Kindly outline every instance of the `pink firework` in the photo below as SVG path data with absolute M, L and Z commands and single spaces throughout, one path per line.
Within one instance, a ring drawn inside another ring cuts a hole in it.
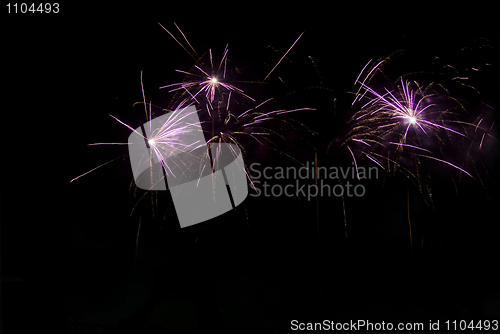
M 398 169 L 415 178 L 421 187 L 418 170 L 425 160 L 436 161 L 444 166 L 448 166 L 472 178 L 467 158 L 470 154 L 464 152 L 472 146 L 475 138 L 481 137 L 480 149 L 485 136 L 490 136 L 487 128 L 482 127 L 484 123 L 482 117 L 476 117 L 474 121 L 469 120 L 470 116 L 460 99 L 453 97 L 442 85 L 432 82 L 424 85 L 415 80 L 410 79 L 411 75 L 399 77 L 394 84 L 380 84 L 374 78 L 381 73 L 384 60 L 374 63 L 368 62 L 356 80 L 357 90 L 352 105 L 356 109 L 350 121 L 350 130 L 345 143 L 357 166 L 359 157 L 365 156 L 371 162 L 388 171 Z
M 191 71 L 177 70 L 176 71 L 187 75 L 189 79 L 183 82 L 170 84 L 160 87 L 160 89 L 169 88 L 169 92 L 177 91 L 181 90 L 186 92 L 196 103 L 200 104 L 196 97 L 201 93 L 205 95 L 206 100 L 210 103 L 214 101 L 216 93 L 223 90 L 236 92 L 252 101 L 256 101 L 239 88 L 227 82 L 226 74 L 227 66 L 228 44 L 223 51 L 219 62 L 214 64 L 214 59 L 211 48 L 208 52 L 208 62 L 205 56 L 198 56 L 198 54 L 189 42 L 184 34 L 174 22 L 174 24 L 182 35 L 188 47 L 185 47 L 179 40 L 175 38 L 173 34 L 160 24 L 163 29 L 194 59 L 196 63 Z

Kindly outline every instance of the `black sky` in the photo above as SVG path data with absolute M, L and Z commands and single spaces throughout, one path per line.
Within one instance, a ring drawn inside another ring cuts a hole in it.
M 384 57 L 399 49 L 426 65 L 435 55 L 456 63 L 459 50 L 480 38 L 488 39 L 493 47 L 492 64 L 488 73 L 476 78 L 486 101 L 498 108 L 498 26 L 487 10 L 448 9 L 437 12 L 431 8 L 401 8 L 398 13 L 384 8 L 330 7 L 302 4 L 289 13 L 285 7 L 274 9 L 252 5 L 247 7 L 221 8 L 219 3 L 206 3 L 205 7 L 123 5 L 119 7 L 100 7 L 96 4 L 61 6 L 61 14 L 3 14 L 0 35 L 2 54 L 2 108 L 3 148 L 1 192 L 2 275 L 25 277 L 34 293 L 26 299 L 36 298 L 32 311 L 52 295 L 58 310 L 66 309 L 66 285 L 76 280 L 74 268 L 83 267 L 93 271 L 95 263 L 81 263 L 81 258 L 74 258 L 75 233 L 82 230 L 96 243 L 110 246 L 104 257 L 118 263 L 115 270 L 124 270 L 127 260 L 118 259 L 133 246 L 137 215 L 129 217 L 136 200 L 128 191 L 132 179 L 125 147 L 88 147 L 88 143 L 128 140 L 129 130 L 111 118 L 109 113 L 136 127 L 143 123 L 143 114 L 132 108 L 133 103 L 141 100 L 140 74 L 142 69 L 146 94 L 159 99 L 166 95 L 156 87 L 182 79 L 173 70 L 190 68 L 193 59 L 157 24 L 162 24 L 179 37 L 173 22 L 178 24 L 196 50 L 205 51 L 212 47 L 216 56 L 229 44 L 229 58 L 254 80 L 262 80 L 283 53 L 301 33 L 305 33 L 284 62 L 269 79 L 273 91 L 261 94 L 289 96 L 283 103 L 313 104 L 318 109 L 313 117 L 300 117 L 325 138 L 317 141 L 320 160 L 325 164 L 350 164 L 349 160 L 325 154 L 326 145 L 343 126 L 332 113 L 332 97 L 337 97 L 340 104 L 346 103 L 348 90 L 367 61 Z M 331 260 L 328 251 L 346 255 L 340 262 L 359 261 L 375 272 L 380 257 L 390 255 L 395 263 L 402 259 L 395 255 L 407 246 L 405 187 L 403 178 L 398 178 L 380 191 L 381 182 L 375 183 L 366 199 L 345 203 L 352 243 L 344 249 L 342 203 L 321 198 L 319 205 L 323 224 L 324 248 L 319 259 L 307 260 L 314 252 L 306 245 L 315 245 L 315 203 L 299 199 L 248 199 L 248 217 L 255 228 L 247 242 L 258 258 L 267 263 L 280 262 L 279 267 L 287 268 Z M 457 270 L 456 275 L 463 275 L 477 284 L 490 281 L 491 267 L 498 263 L 498 247 L 493 246 L 497 223 L 498 152 L 492 151 L 489 162 L 490 176 L 485 187 L 468 181 L 457 196 L 451 182 L 436 181 L 435 209 L 428 207 L 413 188 L 416 236 L 445 245 L 455 258 L 465 258 L 463 265 L 477 264 L 476 268 Z M 302 142 L 291 138 L 287 147 L 303 161 L 313 161 L 315 152 Z M 238 249 L 237 236 L 227 232 L 221 237 L 196 230 L 193 235 L 205 238 L 223 238 L 227 249 Z M 117 160 L 70 184 L 71 179 L 113 158 Z M 153 228 L 150 233 L 151 243 L 162 241 Z M 103 280 L 111 280 L 110 271 L 103 268 Z M 151 203 L 143 203 L 139 210 L 150 211 Z M 224 227 L 230 226 L 227 218 L 216 222 Z M 283 160 L 266 159 L 267 163 L 279 165 Z M 318 67 L 311 66 L 308 56 L 315 57 Z M 249 89 L 258 93 L 261 86 L 248 85 Z M 288 86 L 281 85 L 277 77 L 283 77 Z M 168 195 L 161 195 L 160 201 L 168 202 Z M 313 100 L 307 95 L 309 91 L 317 97 Z M 326 90 L 306 90 L 312 86 Z M 215 247 L 207 240 L 207 250 Z

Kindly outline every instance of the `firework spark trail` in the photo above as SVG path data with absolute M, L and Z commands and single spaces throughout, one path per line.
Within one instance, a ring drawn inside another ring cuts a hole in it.
M 370 156 L 371 155 L 366 154 L 366 157 L 370 159 L 370 160 L 374 162 L 384 170 L 386 169 L 376 160 Z
M 417 146 L 401 143 L 389 142 L 389 144 L 397 145 L 401 146 L 410 147 L 420 150 L 426 151 L 427 152 L 432 153 L 432 152 L 424 148 Z
M 90 173 L 95 170 L 112 162 L 122 157 L 118 157 L 116 158 L 111 160 L 96 167 L 76 177 L 71 180 L 70 179 L 70 184 L 71 183 L 76 180 Z
M 140 78 L 141 87 L 142 97 L 144 102 L 144 106 L 145 110 L 146 119 L 150 120 L 151 118 L 151 104 L 150 102 L 149 113 L 149 118 L 148 115 L 148 110 L 147 106 L 145 102 L 145 97 L 143 81 L 143 72 L 141 69 Z M 151 128 L 150 129 L 151 131 Z
M 371 62 L 373 60 L 370 60 L 361 71 L 356 80 L 354 84 L 359 83 L 361 84 L 356 94 L 356 96 L 352 103 L 352 105 L 354 105 L 356 101 L 362 99 L 366 93 L 366 90 L 361 96 L 359 93 L 363 87 L 367 87 L 365 85 L 366 80 L 368 80 L 371 76 L 374 71 L 385 61 L 383 60 L 378 63 L 378 64 L 373 67 L 362 82 L 359 82 L 359 79 L 366 68 Z
M 104 143 L 96 143 L 86 144 L 89 146 L 104 145 L 129 145 L 129 143 L 106 143 L 102 142 Z
M 299 35 L 299 36 L 287 51 L 281 58 L 278 62 L 271 70 L 266 76 L 263 80 L 264 82 L 267 79 L 276 68 L 286 56 L 294 46 L 304 33 L 305 31 Z
M 252 110 L 254 110 L 260 107 L 266 103 L 272 100 L 273 100 L 273 98 L 269 98 L 258 105 L 250 109 L 249 109 L 237 116 L 237 118 L 243 117 L 246 114 Z
M 187 48 L 175 38 L 175 36 L 162 25 L 158 22 L 158 23 L 176 42 L 193 58 L 196 62 L 199 58 L 195 50 L 191 45 L 184 34 L 174 21 L 174 24 L 180 32 L 186 41 L 187 43 L 191 48 L 194 53 L 195 53 L 196 57 L 191 54 Z
M 347 147 L 351 154 L 352 155 L 355 166 L 357 176 L 358 180 L 360 179 L 358 170 L 356 158 L 355 158 L 354 154 L 349 146 L 347 146 Z

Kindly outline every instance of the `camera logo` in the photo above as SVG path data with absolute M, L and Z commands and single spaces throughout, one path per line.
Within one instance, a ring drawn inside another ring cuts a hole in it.
M 138 187 L 145 190 L 170 190 L 181 228 L 197 224 L 216 217 L 234 208 L 243 202 L 248 194 L 248 189 L 244 164 L 241 151 L 237 145 L 225 143 L 216 143 L 207 145 L 203 133 L 195 106 L 191 105 L 171 112 L 153 119 L 136 129 L 128 138 L 130 161 L 135 182 Z

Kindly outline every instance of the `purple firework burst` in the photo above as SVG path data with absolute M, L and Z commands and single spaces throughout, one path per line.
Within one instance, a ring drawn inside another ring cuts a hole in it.
M 399 77 L 394 83 L 381 84 L 377 75 L 383 74 L 381 67 L 386 61 L 368 62 L 356 80 L 357 90 L 352 105 L 356 110 L 350 120 L 350 130 L 344 144 L 352 156 L 356 165 L 361 157 L 365 157 L 371 162 L 388 171 L 400 170 L 415 180 L 421 190 L 423 189 L 423 174 L 429 175 L 430 168 L 424 172 L 422 167 L 433 161 L 451 168 L 461 174 L 473 177 L 469 160 L 471 147 L 482 148 L 485 137 L 492 137 L 483 117 L 471 115 L 460 98 L 455 97 L 441 84 L 432 81 L 424 84 L 414 79 L 412 74 Z

